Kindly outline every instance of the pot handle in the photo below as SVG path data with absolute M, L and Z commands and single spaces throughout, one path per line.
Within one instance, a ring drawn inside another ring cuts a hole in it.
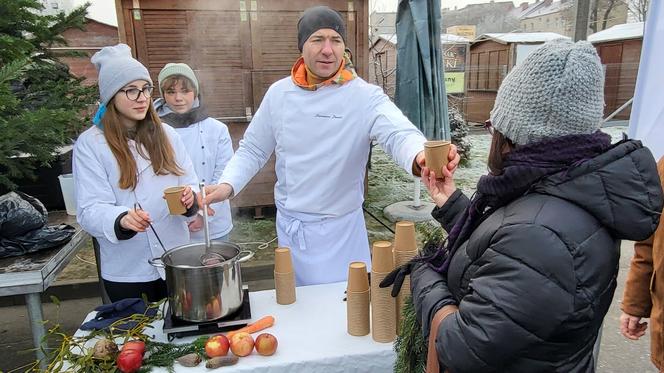
M 254 255 L 254 252 L 250 250 L 242 250 L 238 255 L 238 256 L 242 256 L 237 260 L 239 264 L 247 261 L 251 259 Z M 240 255 L 244 253 L 246 254 L 243 256 Z
M 155 257 L 157 258 L 148 259 L 148 263 L 155 267 L 161 268 L 165 268 L 165 267 L 160 257 Z

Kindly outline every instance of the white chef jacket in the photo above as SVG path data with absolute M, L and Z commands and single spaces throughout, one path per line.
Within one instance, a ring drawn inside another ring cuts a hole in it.
M 375 140 L 402 168 L 411 173 L 414 159 L 422 149 L 426 139 L 377 86 L 372 85 L 359 78 L 342 85 L 330 85 L 311 91 L 297 87 L 288 76 L 270 87 L 252 121 L 248 127 L 236 153 L 227 166 L 219 182 L 231 184 L 235 194 L 239 193 L 267 161 L 272 153 L 276 154 L 276 170 L 275 199 L 278 210 L 277 229 L 280 244 L 291 248 L 298 285 L 339 281 L 347 279 L 348 260 L 356 257 L 363 258 L 370 269 L 368 240 L 362 212 L 364 177 L 371 141 Z M 324 272 L 325 276 L 312 276 Z M 331 263 L 328 258 L 338 259 Z
M 98 127 L 94 126 L 88 129 L 79 136 L 74 146 L 73 157 L 73 173 L 77 206 L 77 219 L 82 228 L 99 241 L 101 257 L 101 275 L 103 279 L 116 282 L 148 282 L 164 277 L 163 269 L 159 271 L 148 263 L 148 259 L 162 256 L 164 251 L 150 228 L 145 232 L 139 233 L 127 240 L 117 240 L 114 228 L 117 217 L 122 213 L 134 207 L 135 202 L 139 202 L 143 209 L 149 213 L 153 226 L 167 250 L 189 243 L 189 234 L 186 217 L 170 215 L 166 202 L 163 198 L 163 190 L 169 187 L 188 184 L 193 190 L 198 191 L 197 180 L 192 163 L 180 137 L 170 126 L 163 125 L 164 131 L 173 148 L 177 163 L 186 173 L 181 176 L 155 174 L 150 162 L 138 154 L 135 141 L 129 140 L 129 147 L 137 163 L 138 183 L 135 190 L 119 188 L 120 171 L 117 161 L 107 143 L 103 133 Z

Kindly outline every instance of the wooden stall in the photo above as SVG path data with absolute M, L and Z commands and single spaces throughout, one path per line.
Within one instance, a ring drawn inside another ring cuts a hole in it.
M 589 36 L 588 40 L 595 46 L 605 70 L 605 106 L 604 117 L 609 116 L 634 96 L 643 39 L 643 22 L 617 25 Z M 613 118 L 626 120 L 630 118 L 631 110 L 631 105 L 628 105 Z
M 199 77 L 202 97 L 211 115 L 227 124 L 236 148 L 269 85 L 290 74 L 291 67 L 300 54 L 297 47 L 297 21 L 305 9 L 321 2 L 313 0 L 116 0 L 120 40 L 130 46 L 136 58 L 146 65 L 155 81 L 160 70 L 167 62 L 183 62 L 189 64 Z M 368 63 L 368 0 L 332 0 L 325 3 L 341 13 L 347 24 L 347 46 L 351 49 L 358 74 L 366 79 Z M 242 192 L 232 200 L 233 207 L 254 207 L 274 204 L 273 188 L 276 180 L 273 157 Z

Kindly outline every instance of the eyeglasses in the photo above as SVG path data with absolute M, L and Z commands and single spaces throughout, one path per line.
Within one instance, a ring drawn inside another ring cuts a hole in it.
M 151 98 L 151 95 L 153 91 L 154 87 L 149 85 L 147 86 L 146 86 L 141 89 L 135 88 L 121 89 L 120 92 L 124 92 L 127 98 L 128 99 L 132 101 L 138 101 L 139 97 L 142 92 L 144 96 L 147 99 Z
M 483 126 L 489 133 L 489 134 L 493 135 L 494 133 L 494 128 L 490 119 L 484 122 L 484 126 Z

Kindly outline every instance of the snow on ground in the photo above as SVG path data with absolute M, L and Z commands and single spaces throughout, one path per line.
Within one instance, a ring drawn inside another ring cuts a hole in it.
M 383 222 L 390 224 L 384 216 L 382 211 L 387 206 L 393 203 L 413 199 L 414 180 L 402 169 L 397 166 L 377 145 L 373 150 L 371 161 L 371 169 L 369 173 L 369 185 L 365 203 L 365 208 Z M 473 194 L 479 178 L 487 173 L 486 164 L 491 138 L 486 131 L 470 133 L 469 138 L 471 145 L 471 152 L 470 161 L 466 167 L 460 167 L 455 174 L 456 185 L 469 197 Z M 365 213 L 370 242 L 378 240 L 393 240 L 391 233 L 372 217 Z M 622 134 L 627 132 L 627 126 L 617 126 L 601 129 L 612 136 L 613 143 L 622 139 Z M 422 201 L 431 201 L 423 184 L 420 192 Z

